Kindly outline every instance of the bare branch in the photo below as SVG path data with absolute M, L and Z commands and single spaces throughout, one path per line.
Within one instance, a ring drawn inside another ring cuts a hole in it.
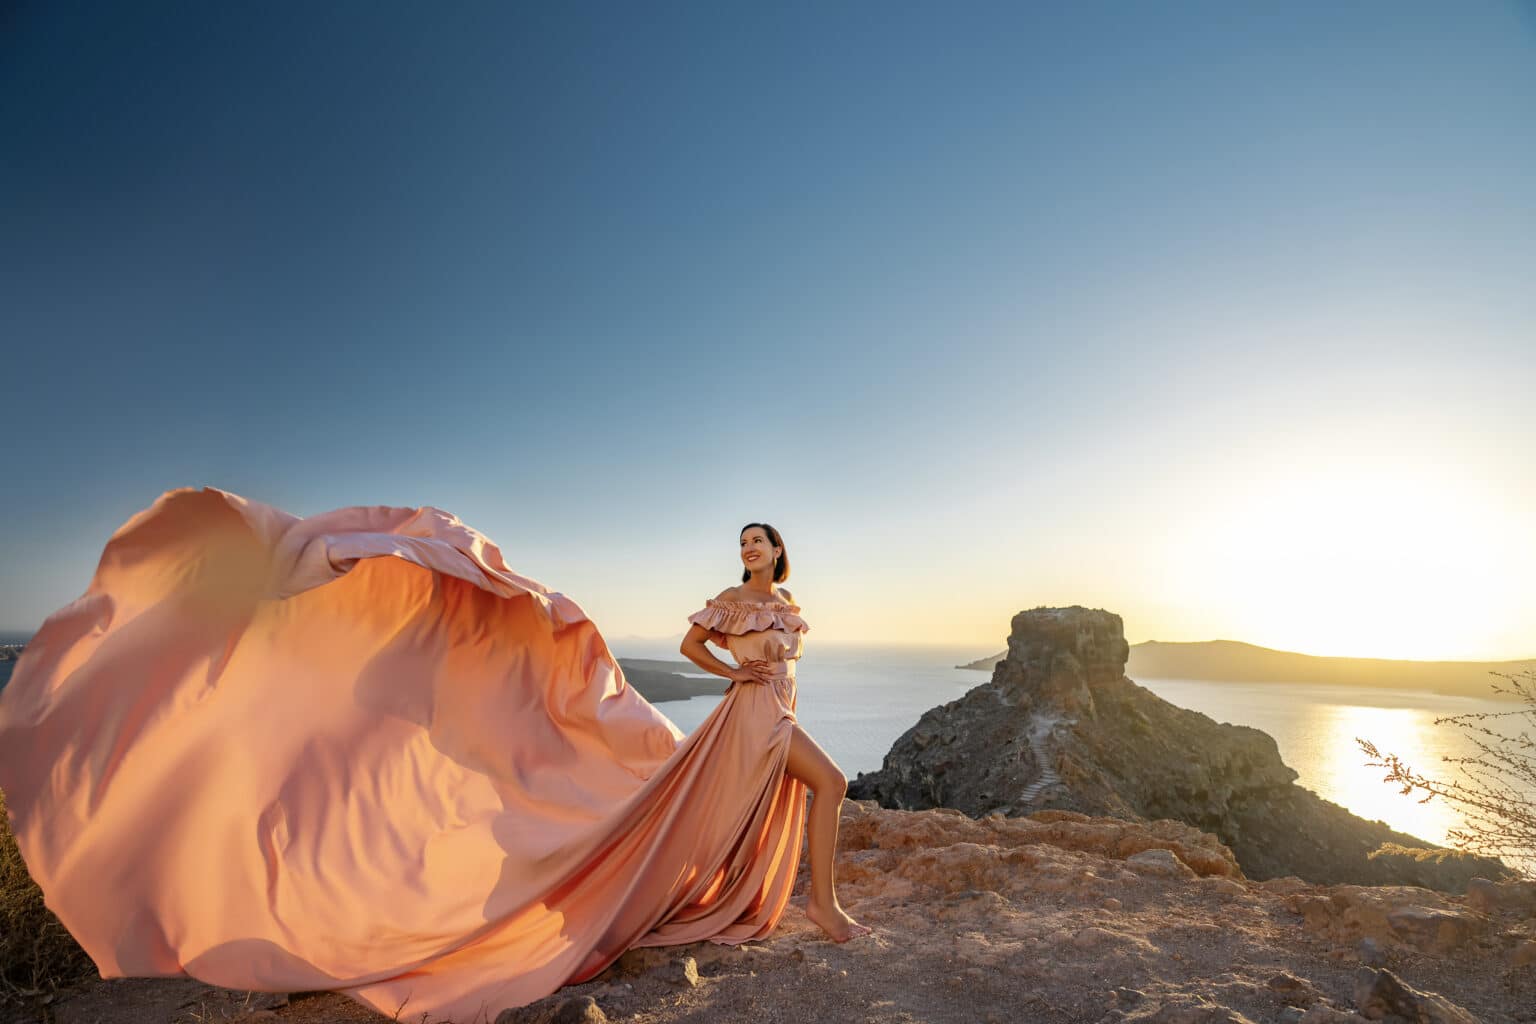
M 1356 742 L 1370 759 L 1366 764 L 1387 769 L 1382 782 L 1398 784 L 1400 795 L 1424 794 L 1417 802 L 1423 805 L 1438 797 L 1458 811 L 1463 827 L 1447 830 L 1447 836 L 1457 848 L 1481 855 L 1497 857 L 1515 865 L 1512 873 L 1528 878 L 1536 878 L 1536 742 L 1526 727 L 1515 733 L 1503 733 L 1479 723 L 1492 719 L 1525 718 L 1528 726 L 1536 726 L 1536 669 L 1526 669 L 1517 676 L 1498 672 L 1489 673 L 1512 682 L 1511 689 L 1492 684 L 1493 691 L 1515 695 L 1524 705 L 1509 711 L 1472 713 L 1434 718 L 1435 725 L 1449 724 L 1462 730 L 1469 744 L 1480 753 L 1473 756 L 1442 757 L 1442 761 L 1454 767 L 1460 778 L 1440 778 L 1418 771 L 1394 753 L 1384 753 L 1369 739 L 1356 736 Z

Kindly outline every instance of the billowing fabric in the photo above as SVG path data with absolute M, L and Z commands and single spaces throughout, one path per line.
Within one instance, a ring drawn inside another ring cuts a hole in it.
M 112 535 L 86 594 L 50 616 L 27 646 L 0 698 L 0 780 L 18 847 L 51 908 L 108 977 L 189 975 L 223 987 L 272 991 L 339 990 L 382 1012 L 471 1022 L 595 976 L 628 948 L 709 940 L 730 945 L 769 935 L 783 915 L 801 857 L 806 787 L 784 771 L 796 708 L 795 666 L 807 627 L 794 604 L 751 608 L 712 599 L 690 621 L 707 621 L 739 658 L 768 657 L 779 666 L 771 683 L 734 684 L 700 728 L 686 735 L 629 686 L 596 627 L 572 599 L 511 570 L 493 542 L 443 509 L 357 506 L 303 518 L 213 487 L 170 490 Z

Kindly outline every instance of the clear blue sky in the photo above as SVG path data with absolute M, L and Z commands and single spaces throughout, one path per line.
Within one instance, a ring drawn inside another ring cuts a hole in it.
M 1321 654 L 1463 658 L 1536 657 L 1536 11 L 1530 3 L 1217 4 L 508 5 L 259 4 L 21 5 L 0 16 L 0 287 L 6 499 L 0 511 L 0 627 L 26 629 L 83 591 L 109 533 L 167 488 L 213 485 L 305 515 L 348 504 L 439 505 L 492 536 L 519 570 L 573 596 L 610 635 L 664 635 L 737 575 L 736 530 L 764 518 L 784 531 L 796 569 L 791 585 L 824 641 L 957 641 L 996 651 L 1017 609 L 1078 602 L 1122 613 L 1130 641 L 1229 638 Z

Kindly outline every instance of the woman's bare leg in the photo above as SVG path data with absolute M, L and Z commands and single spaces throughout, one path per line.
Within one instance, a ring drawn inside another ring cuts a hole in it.
M 840 942 L 868 930 L 846 914 L 838 904 L 834 884 L 834 860 L 841 805 L 846 793 L 847 779 L 832 759 L 796 722 L 789 750 L 787 772 L 806 784 L 813 794 L 807 823 L 811 880 L 811 892 L 806 912 L 807 916 L 835 940 Z

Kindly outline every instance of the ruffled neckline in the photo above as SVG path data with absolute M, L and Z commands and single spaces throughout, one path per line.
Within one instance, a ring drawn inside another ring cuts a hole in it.
M 799 614 L 801 606 L 780 600 L 764 602 L 734 599 L 711 598 L 706 600 L 704 608 L 689 616 L 687 620 L 724 633 L 736 635 L 776 628 L 793 632 L 809 632 L 809 626 Z
M 750 610 L 755 610 L 765 608 L 781 608 L 791 612 L 798 613 L 801 609 L 799 605 L 779 600 L 762 602 L 733 599 L 720 599 L 716 598 L 706 600 L 706 606 L 715 606 L 733 610 L 740 608 Z

